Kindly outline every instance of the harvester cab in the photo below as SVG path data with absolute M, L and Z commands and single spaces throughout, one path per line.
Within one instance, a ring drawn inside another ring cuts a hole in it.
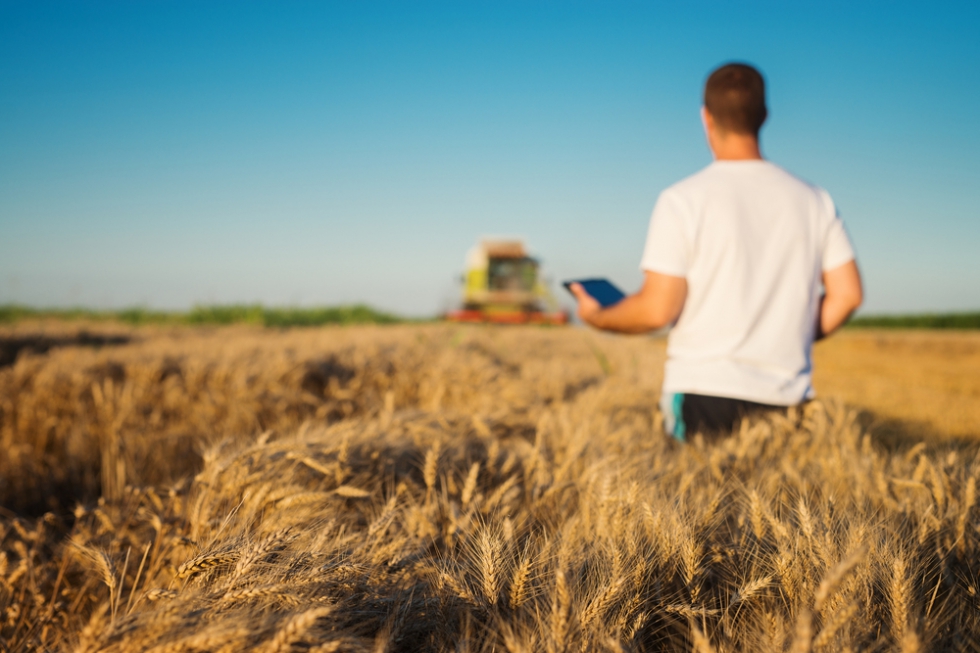
M 466 269 L 463 279 L 462 307 L 447 314 L 447 320 L 462 322 L 566 324 L 569 316 L 557 308 L 557 304 L 546 285 L 540 278 L 538 261 L 528 255 L 523 243 L 517 240 L 483 240 L 467 254 Z

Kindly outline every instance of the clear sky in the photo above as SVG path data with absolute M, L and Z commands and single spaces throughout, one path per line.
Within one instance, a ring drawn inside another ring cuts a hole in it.
M 433 313 L 452 304 L 467 249 L 482 235 L 523 235 L 551 277 L 604 276 L 633 289 L 650 211 L 660 190 L 710 162 L 698 115 L 702 82 L 713 67 L 733 59 L 759 65 L 769 84 L 770 119 L 762 134 L 765 156 L 831 192 L 854 240 L 866 281 L 866 313 L 980 308 L 980 3 L 524 2 L 44 2 L 0 2 L 0 301 L 52 306 L 187 308 L 195 303 L 260 302 L 282 306 L 362 302 L 409 314 Z

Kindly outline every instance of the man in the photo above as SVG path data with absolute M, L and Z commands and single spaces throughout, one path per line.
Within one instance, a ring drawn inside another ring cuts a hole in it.
M 853 249 L 828 192 L 798 179 L 761 156 L 758 133 L 767 116 L 764 79 L 752 66 L 734 63 L 717 68 L 706 81 L 701 116 L 714 163 L 662 192 L 653 211 L 641 265 L 646 278 L 640 291 L 604 309 L 579 286 L 573 286 L 581 319 L 596 328 L 623 333 L 642 333 L 671 325 L 661 403 L 666 432 L 681 440 L 696 433 L 730 432 L 740 418 L 755 411 L 792 406 L 811 398 L 811 352 L 813 342 L 836 331 L 862 302 L 862 285 Z

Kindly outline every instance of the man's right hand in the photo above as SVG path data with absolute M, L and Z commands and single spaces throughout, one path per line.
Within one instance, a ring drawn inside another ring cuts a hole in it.
M 592 326 L 599 329 L 623 333 L 642 333 L 662 328 L 674 322 L 680 314 L 686 298 L 687 283 L 685 278 L 646 271 L 643 285 L 639 291 L 606 308 L 601 308 L 596 300 L 590 296 L 580 286 L 577 291 L 574 283 L 570 287 L 579 301 L 579 317 Z
M 602 309 L 601 304 L 593 297 L 587 293 L 580 283 L 574 283 L 568 286 L 578 303 L 577 314 L 582 321 L 593 326 L 597 326 L 594 322 L 597 315 Z

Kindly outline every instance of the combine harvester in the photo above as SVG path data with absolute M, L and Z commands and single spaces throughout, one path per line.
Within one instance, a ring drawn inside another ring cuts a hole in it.
M 447 313 L 446 319 L 457 322 L 516 324 L 543 324 L 562 325 L 568 322 L 568 313 L 559 309 L 555 299 L 540 278 L 538 261 L 528 255 L 522 242 L 515 240 L 483 240 L 469 251 L 463 281 L 462 308 Z

